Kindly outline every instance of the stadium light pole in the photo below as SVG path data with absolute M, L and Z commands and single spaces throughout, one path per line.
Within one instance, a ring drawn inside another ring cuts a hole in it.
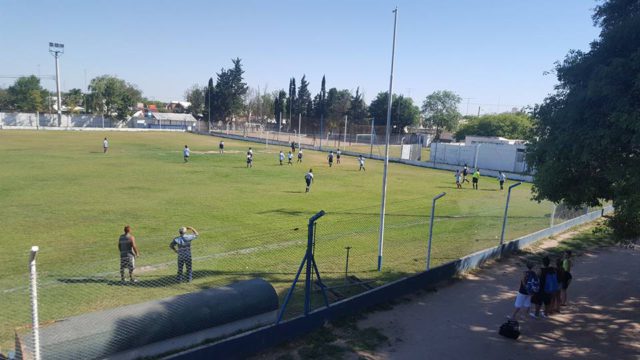
M 392 97 L 394 63 L 396 37 L 397 17 L 398 12 L 397 7 L 393 10 L 394 16 L 394 24 L 392 48 L 391 67 L 389 88 L 386 130 L 385 152 L 383 177 L 382 194 L 379 236 L 378 263 L 378 271 L 381 271 L 382 267 L 384 236 L 385 206 L 386 208 L 387 177 L 388 170 L 389 150 L 390 133 L 391 117 Z
M 505 209 L 501 234 L 500 243 L 501 247 L 503 245 L 505 232 L 507 221 L 507 216 L 509 205 L 511 190 L 516 187 L 522 184 L 523 183 L 519 182 L 512 185 L 508 187 L 508 194 Z
M 55 57 L 56 77 L 57 102 L 58 126 L 61 126 L 61 92 L 60 85 L 59 64 L 58 59 L 64 52 L 64 44 L 58 43 L 49 42 L 49 52 Z
M 36 257 L 39 250 L 39 246 L 32 246 L 29 258 L 30 282 L 31 299 L 32 321 L 33 330 L 34 352 L 34 360 L 41 360 L 40 347 L 40 342 L 38 310 L 37 276 L 36 263 Z

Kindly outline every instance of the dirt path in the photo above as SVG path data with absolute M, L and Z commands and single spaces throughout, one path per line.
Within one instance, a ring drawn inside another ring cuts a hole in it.
M 436 292 L 413 296 L 410 301 L 393 307 L 390 311 L 372 313 L 358 323 L 359 328 L 375 327 L 390 339 L 388 345 L 365 355 L 372 359 L 561 359 L 569 358 L 590 359 L 640 359 L 640 251 L 613 247 L 588 252 L 574 259 L 574 279 L 569 290 L 569 306 L 563 308 L 563 313 L 546 319 L 528 319 L 521 322 L 522 335 L 516 342 L 499 336 L 496 330 L 512 311 L 515 292 L 522 270 L 517 258 L 494 264 L 468 276 L 463 280 L 442 288 Z

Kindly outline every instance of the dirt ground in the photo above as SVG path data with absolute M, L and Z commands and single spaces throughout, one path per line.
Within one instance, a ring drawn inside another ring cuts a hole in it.
M 436 292 L 412 297 L 412 301 L 395 306 L 392 311 L 373 313 L 359 323 L 359 327 L 376 327 L 391 340 L 386 345 L 369 354 L 371 359 L 563 359 L 568 358 L 591 359 L 640 359 L 640 251 L 617 247 L 589 251 L 574 259 L 573 282 L 569 289 L 569 306 L 562 308 L 562 313 L 545 319 L 527 319 L 521 322 L 521 337 L 516 341 L 501 337 L 496 331 L 513 309 L 513 303 L 523 267 L 517 257 L 485 268 L 452 285 L 440 289 Z
M 521 336 L 516 342 L 498 335 L 498 328 L 513 311 L 513 304 L 525 261 L 544 253 L 553 252 L 561 241 L 571 241 L 580 231 L 572 231 L 551 239 L 546 239 L 523 253 L 486 266 L 433 291 L 424 292 L 399 299 L 394 305 L 347 320 L 345 324 L 330 324 L 316 332 L 292 343 L 254 356 L 253 360 L 340 359 L 364 359 L 375 360 L 398 359 L 545 359 L 640 359 L 640 246 L 625 248 L 618 246 L 598 248 L 597 243 L 586 246 L 574 260 L 573 281 L 569 289 L 568 306 L 561 308 L 561 313 L 545 319 L 520 318 Z

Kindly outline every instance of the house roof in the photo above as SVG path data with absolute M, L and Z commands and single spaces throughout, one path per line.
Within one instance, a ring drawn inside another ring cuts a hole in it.
M 196 122 L 197 120 L 190 114 L 168 113 L 157 113 L 155 112 L 151 113 L 152 118 L 153 118 L 157 120 L 174 121 L 191 122 Z
M 187 107 L 188 109 L 191 105 L 191 103 L 187 101 L 172 101 L 171 100 L 170 105 L 179 105 L 186 109 Z

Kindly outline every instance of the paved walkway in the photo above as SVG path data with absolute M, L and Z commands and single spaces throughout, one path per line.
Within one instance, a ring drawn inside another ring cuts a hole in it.
M 373 313 L 359 323 L 360 328 L 372 326 L 381 329 L 390 339 L 390 345 L 369 355 L 376 359 L 564 359 L 640 359 L 640 251 L 613 247 L 589 252 L 574 259 L 574 279 L 569 292 L 569 306 L 562 308 L 562 314 L 546 319 L 527 319 L 521 323 L 522 336 L 516 341 L 501 337 L 496 331 L 512 311 L 515 294 L 522 270 L 516 259 L 494 264 L 452 285 L 441 288 L 437 292 L 414 296 L 410 302 L 398 305 L 389 311 Z

